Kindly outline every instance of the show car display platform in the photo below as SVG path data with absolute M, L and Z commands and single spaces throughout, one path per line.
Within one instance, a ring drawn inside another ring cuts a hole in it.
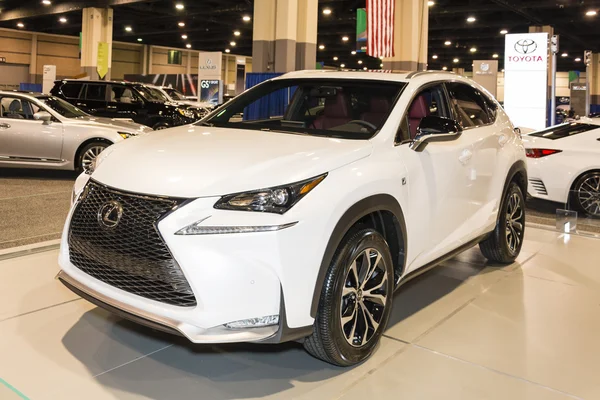
M 396 295 L 390 323 L 378 350 L 371 359 L 352 369 L 337 368 L 312 358 L 296 343 L 281 345 L 193 345 L 180 338 L 148 329 L 123 320 L 83 300 L 56 281 L 58 249 L 11 258 L 5 254 L 0 259 L 0 396 L 2 400 L 30 399 L 80 399 L 85 392 L 85 399 L 255 399 L 361 399 L 365 398 L 452 399 L 482 398 L 495 399 L 600 399 L 599 369 L 600 291 L 600 240 L 528 227 L 523 250 L 516 263 L 505 267 L 488 266 L 477 248 L 473 248 L 404 286 Z

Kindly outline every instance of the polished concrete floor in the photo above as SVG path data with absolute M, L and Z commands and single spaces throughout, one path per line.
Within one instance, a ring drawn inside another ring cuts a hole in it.
M 119 319 L 77 297 L 53 279 L 58 269 L 55 250 L 11 258 L 0 256 L 0 400 L 35 399 L 271 399 L 499 399 L 600 399 L 600 240 L 529 228 L 523 251 L 516 264 L 503 267 L 489 266 L 475 247 L 403 287 L 395 297 L 393 315 L 377 354 L 362 365 L 349 369 L 337 368 L 311 358 L 295 343 L 273 346 L 261 345 L 193 346 L 181 339 L 161 334 Z

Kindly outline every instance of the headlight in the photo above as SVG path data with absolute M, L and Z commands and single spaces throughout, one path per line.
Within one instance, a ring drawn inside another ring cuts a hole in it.
M 220 209 L 250 211 L 269 212 L 274 213 L 283 214 L 287 211 L 321 182 L 328 174 L 323 175 L 303 181 L 283 186 L 242 193 L 233 194 L 222 197 L 213 207 Z
M 124 139 L 125 139 L 132 137 L 137 135 L 132 133 L 126 132 L 118 132 L 119 135 Z
M 187 118 L 193 119 L 194 117 L 195 119 L 195 114 L 191 111 L 187 109 L 183 109 L 179 108 L 178 111 L 181 115 Z

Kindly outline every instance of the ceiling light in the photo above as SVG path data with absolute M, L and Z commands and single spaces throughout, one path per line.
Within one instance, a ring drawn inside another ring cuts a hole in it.
M 492 57 L 494 58 L 498 58 L 499 56 L 499 55 L 495 53 L 495 55 L 494 53 Z
M 504 35 L 508 33 L 508 30 L 507 29 L 503 29 L 500 31 L 501 32 L 499 33 Z
M 175 6 L 176 9 L 179 10 L 183 10 L 185 8 L 183 4 L 179 3 L 178 2 Z
M 568 53 L 564 52 L 566 53 L 563 53 L 562 52 L 561 57 L 568 57 Z
M 363 62 L 364 61 L 360 60 L 359 59 L 358 64 L 362 64 Z
M 61 17 L 60 19 L 59 17 L 59 22 L 64 23 L 68 22 L 67 21 L 67 18 L 63 17 Z
M 437 55 L 433 55 L 432 58 L 432 59 L 436 59 L 439 57 Z
M 446 65 L 445 67 L 444 65 L 442 68 L 443 71 L 446 71 L 447 69 Z
M 142 38 L 138 38 L 137 40 L 138 42 L 142 42 L 144 40 Z
M 230 46 L 234 47 L 235 45 L 236 47 L 236 42 L 235 41 L 231 41 L 230 44 Z
M 340 67 L 343 68 L 345 67 L 345 64 L 340 64 Z
M 459 61 L 459 59 L 458 58 L 454 58 L 453 61 L 454 63 L 458 63 Z
M 476 18 L 472 16 L 469 16 L 466 21 L 470 23 L 475 22 L 476 20 Z
M 325 46 L 321 44 L 320 46 L 319 44 L 319 49 L 321 50 L 325 49 Z
M 591 10 L 587 11 L 585 15 L 588 16 L 595 16 L 597 15 L 597 11 L 595 10 Z
M 180 27 L 184 27 L 185 25 L 185 23 L 183 22 L 179 22 L 178 25 Z
M 334 61 L 337 61 L 338 59 L 337 55 L 336 57 L 335 55 L 333 58 Z
M 349 39 L 349 37 L 347 36 L 343 36 L 342 39 L 342 41 L 348 41 Z
M 428 1 L 428 6 L 430 7 L 434 5 L 436 3 L 433 1 Z
M 190 44 L 186 44 L 186 48 L 188 48 L 188 49 L 192 47 L 192 45 Z
M 451 45 L 451 41 L 448 40 L 444 42 L 444 45 L 448 46 Z
M 230 53 L 230 49 L 225 49 L 226 54 L 227 53 Z
M 180 37 L 185 40 L 186 39 L 188 38 L 188 35 L 186 34 L 184 34 Z
M 42 4 L 47 5 L 51 5 L 51 1 L 49 0 L 43 0 L 42 3 Z
M 369 69 L 365 66 L 364 68 L 363 66 L 363 70 L 365 70 L 365 71 Z
M 333 11 L 329 8 L 324 8 L 322 11 L 323 14 L 326 15 L 330 15 L 332 12 Z
M 472 52 L 473 53 L 477 51 L 477 49 L 475 47 L 471 47 L 473 48 L 470 48 L 470 52 Z
M 351 51 L 352 56 L 353 55 L 356 55 L 356 51 L 352 50 L 354 51 Z
M 239 31 L 235 31 L 233 32 L 234 36 L 240 36 L 241 34 L 241 32 Z
M 132 27 L 130 26 L 126 26 L 125 29 L 125 31 L 130 32 L 132 31 Z
M 578 57 L 573 60 L 576 62 L 580 62 L 581 60 L 582 59 Z
M 242 21 L 249 22 L 251 19 L 251 17 L 247 15 L 244 15 L 242 19 L 244 20 Z
M 500 71 L 503 73 L 506 71 L 503 69 Z
M 17 27 L 22 28 L 24 28 L 25 25 L 21 22 L 19 22 L 18 24 L 17 22 Z

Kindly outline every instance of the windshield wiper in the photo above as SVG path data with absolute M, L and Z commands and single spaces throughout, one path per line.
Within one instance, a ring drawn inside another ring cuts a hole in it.
M 210 127 L 214 127 L 214 125 L 215 124 L 204 121 L 200 121 L 196 122 L 196 125 L 206 126 Z

